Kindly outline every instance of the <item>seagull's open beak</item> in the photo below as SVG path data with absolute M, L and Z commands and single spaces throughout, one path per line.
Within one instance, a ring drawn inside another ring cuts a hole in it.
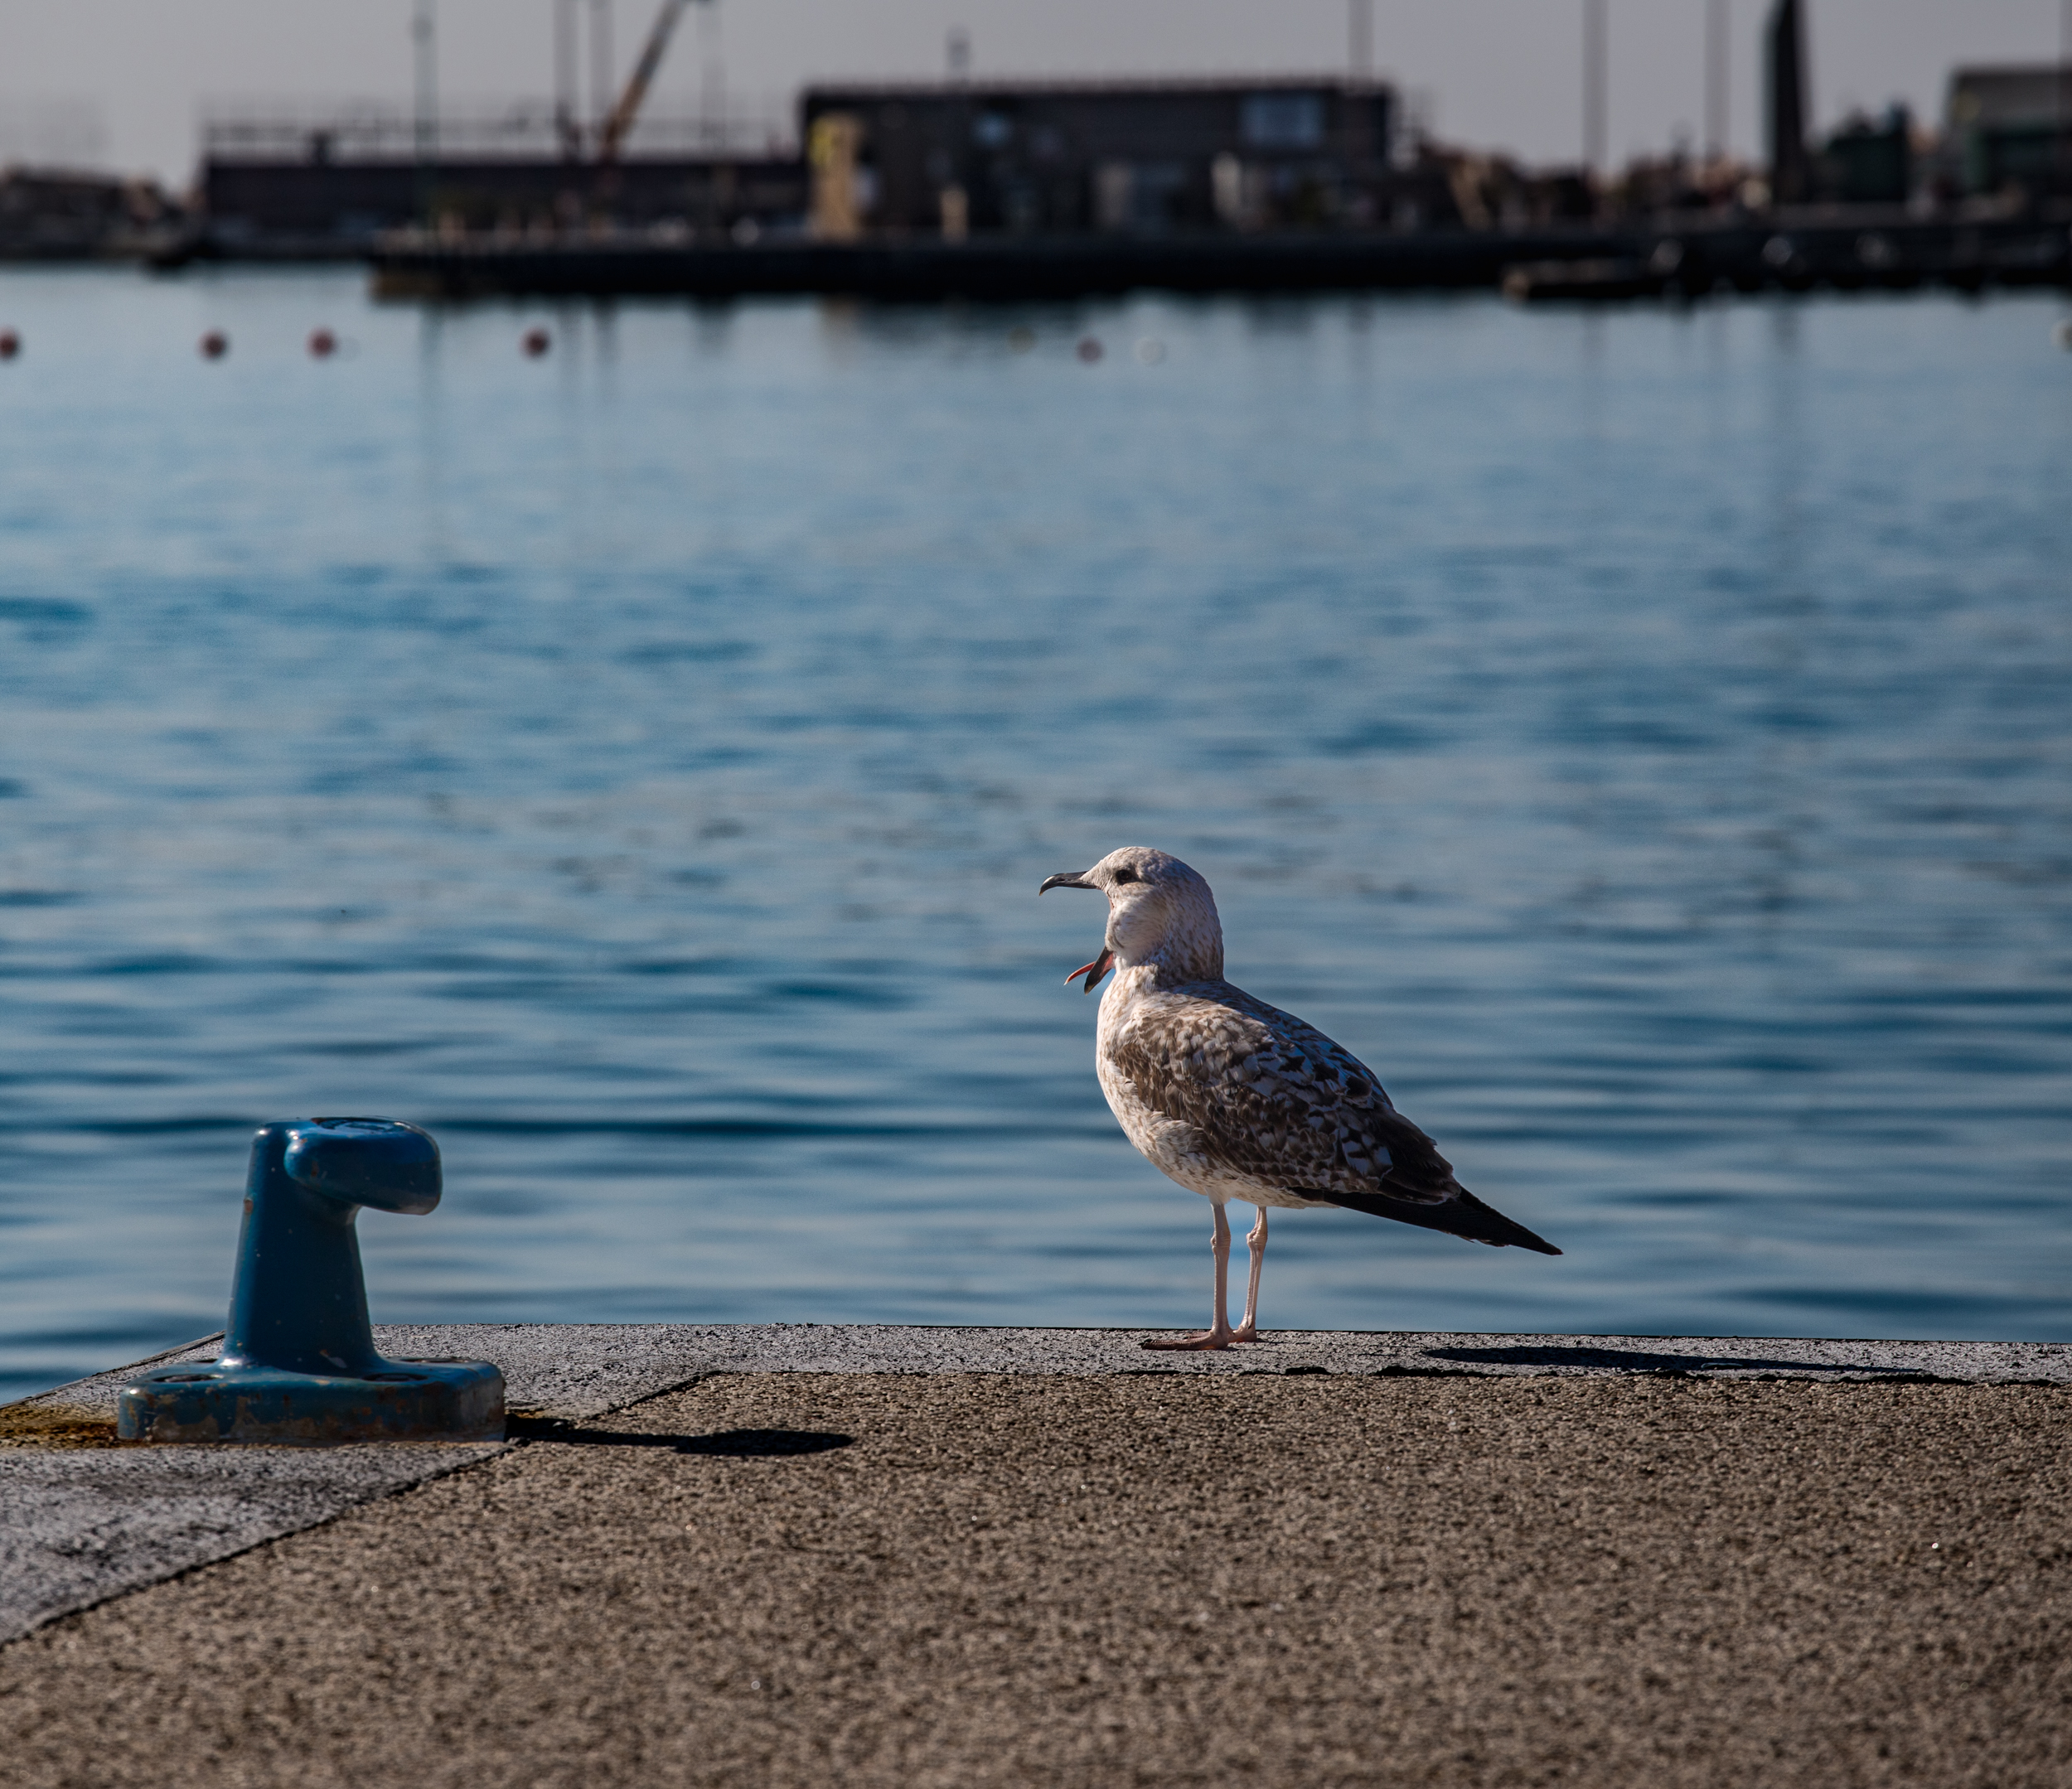
M 1112 951 L 1105 948 L 1093 961 L 1075 970 L 1067 978 L 1066 984 L 1069 985 L 1082 975 L 1087 976 L 1084 991 L 1090 994 L 1112 967 L 1115 960 Z M 1089 880 L 1090 872 L 1061 873 L 1048 877 L 1039 887 L 1038 895 L 1055 887 L 1085 888 L 1101 892 L 1099 884 Z
M 1097 984 L 1113 966 L 1115 960 L 1113 951 L 1104 948 L 1103 951 L 1092 962 L 1075 970 L 1067 979 L 1065 985 L 1069 985 L 1081 975 L 1087 977 L 1084 991 L 1091 995 Z

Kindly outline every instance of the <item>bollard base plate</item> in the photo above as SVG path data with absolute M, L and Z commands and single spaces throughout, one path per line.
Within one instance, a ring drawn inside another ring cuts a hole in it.
M 156 1443 L 249 1444 L 322 1446 L 374 1442 L 468 1442 L 502 1440 L 504 1434 L 504 1380 L 499 1368 L 486 1361 L 381 1361 L 366 1376 L 316 1376 L 261 1366 L 192 1361 L 148 1371 L 120 1389 L 116 1431 L 120 1440 Z

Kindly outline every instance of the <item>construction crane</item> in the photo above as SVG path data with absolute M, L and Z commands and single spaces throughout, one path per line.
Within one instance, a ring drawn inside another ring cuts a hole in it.
M 625 88 L 600 130 L 596 147 L 596 160 L 602 164 L 615 161 L 623 142 L 631 131 L 680 18 L 693 0 L 665 0 Z

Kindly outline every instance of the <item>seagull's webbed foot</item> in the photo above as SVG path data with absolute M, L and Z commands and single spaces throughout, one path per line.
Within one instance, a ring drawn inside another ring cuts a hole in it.
M 1157 1351 L 1202 1351 L 1219 1350 L 1228 1347 L 1237 1337 L 1227 1327 L 1219 1327 L 1193 1335 L 1176 1337 L 1145 1339 L 1140 1344 L 1142 1349 Z
M 1230 1332 L 1227 1342 L 1232 1346 L 1260 1342 L 1264 1339 L 1255 1326 L 1249 1324 L 1243 1324 Z

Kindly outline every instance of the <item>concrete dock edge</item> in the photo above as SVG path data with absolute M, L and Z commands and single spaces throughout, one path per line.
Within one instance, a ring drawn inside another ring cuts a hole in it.
M 349 1510 L 493 1458 L 548 1424 L 581 1423 L 712 1374 L 828 1374 L 1216 1376 L 1268 1374 L 1625 1379 L 1639 1377 L 1847 1382 L 2072 1385 L 2072 1347 L 2052 1344 L 1816 1339 L 1305 1332 L 1273 1332 L 1261 1345 L 1213 1354 L 1145 1354 L 1137 1331 L 838 1324 L 385 1326 L 376 1328 L 378 1346 L 394 1357 L 490 1359 L 506 1372 L 514 1438 L 502 1443 L 300 1448 L 129 1448 L 112 1444 L 114 1395 L 137 1362 L 0 1409 L 0 1644 L 50 1621 L 335 1518 Z M 211 1359 L 218 1337 L 152 1356 L 152 1363 Z

